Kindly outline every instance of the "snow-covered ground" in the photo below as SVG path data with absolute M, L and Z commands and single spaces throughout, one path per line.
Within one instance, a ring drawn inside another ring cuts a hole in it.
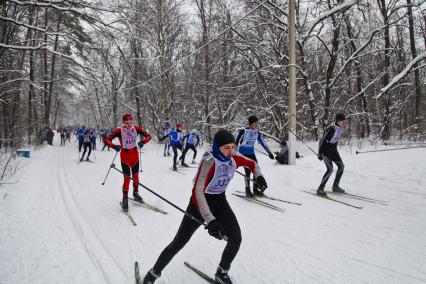
M 301 143 L 298 148 L 304 158 L 297 161 L 297 166 L 280 166 L 259 153 L 260 165 L 269 185 L 267 193 L 272 196 L 304 204 L 300 206 L 270 201 L 286 210 L 282 213 L 248 202 L 230 194 L 236 190 L 243 190 L 245 182 L 237 174 L 228 189 L 228 199 L 239 221 L 243 236 L 243 242 L 229 274 L 236 284 L 269 283 L 426 283 L 426 148 L 357 155 L 342 148 L 341 155 L 347 167 L 340 186 L 354 193 L 386 201 L 386 205 L 367 202 L 345 197 L 336 198 L 364 208 L 360 210 L 307 194 L 303 190 L 315 190 L 326 168 Z M 130 211 L 138 225 L 132 226 L 120 208 L 122 176 L 116 171 L 111 172 L 105 185 L 101 185 L 115 152 L 95 151 L 94 164 L 85 162 L 77 164 L 76 144 L 64 146 L 44 146 L 25 161 L 15 177 L 18 183 L 0 186 L 0 283 L 134 283 L 133 261 L 139 261 L 142 277 L 153 264 L 161 251 L 173 238 L 182 218 L 182 213 L 142 189 L 145 200 L 167 211 L 165 215 L 131 204 Z M 144 147 L 142 182 L 183 208 L 187 207 L 195 169 L 187 169 L 184 175 L 170 171 L 172 157 L 162 157 L 162 145 L 151 143 Z M 205 230 L 199 229 L 185 248 L 172 260 L 156 283 L 204 283 L 201 279 L 182 264 L 185 260 L 209 274 L 214 273 L 225 243 L 209 236 Z

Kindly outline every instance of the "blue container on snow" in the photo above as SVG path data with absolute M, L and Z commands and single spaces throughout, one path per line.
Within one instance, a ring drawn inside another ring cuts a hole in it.
M 18 150 L 16 153 L 17 157 L 31 158 L 30 157 L 30 150 Z

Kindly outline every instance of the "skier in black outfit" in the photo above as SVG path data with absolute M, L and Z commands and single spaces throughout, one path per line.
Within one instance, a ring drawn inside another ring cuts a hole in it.
M 335 123 L 331 124 L 325 129 L 322 137 L 319 143 L 318 154 L 318 159 L 322 161 L 323 159 L 327 169 L 327 170 L 322 179 L 320 185 L 317 190 L 317 195 L 322 196 L 326 196 L 326 191 L 325 193 L 324 188 L 333 171 L 333 166 L 332 162 L 334 162 L 338 167 L 335 179 L 332 188 L 333 192 L 340 193 L 346 192 L 338 185 L 343 174 L 344 168 L 344 164 L 341 158 L 337 149 L 337 144 L 343 132 L 343 126 L 345 122 L 346 118 L 343 113 L 337 113 L 335 119 Z
M 274 159 L 274 156 L 265 142 L 261 133 L 257 130 L 258 126 L 258 118 L 253 115 L 248 118 L 249 127 L 240 130 L 237 137 L 236 142 L 238 146 L 238 151 L 243 155 L 253 160 L 257 163 L 257 159 L 255 153 L 254 144 L 255 146 L 256 141 L 259 142 L 266 152 L 267 152 L 270 159 Z M 245 167 L 245 176 L 246 174 L 245 182 L 246 188 L 245 186 L 246 196 L 249 197 L 253 197 L 253 194 L 260 196 L 264 194 L 257 188 L 256 184 L 253 185 L 253 193 L 251 192 L 250 185 L 250 170 Z
M 267 186 L 266 182 L 256 162 L 234 151 L 235 142 L 234 137 L 228 130 L 219 130 L 214 137 L 211 151 L 207 151 L 204 155 L 201 161 L 196 175 L 191 198 L 188 206 L 186 212 L 200 220 L 204 220 L 207 225 L 206 229 L 210 235 L 218 239 L 222 239 L 225 235 L 227 239 L 227 244 L 223 252 L 221 260 L 216 272 L 215 277 L 216 283 L 229 284 L 233 284 L 228 275 L 228 273 L 232 262 L 238 252 L 242 240 L 240 228 L 236 217 L 226 199 L 225 192 L 228 185 L 234 175 L 236 168 L 240 166 L 247 167 L 253 172 L 258 186 L 261 190 L 265 190 Z M 145 284 L 153 284 L 157 278 L 161 276 L 162 271 L 165 267 L 172 259 L 186 244 L 190 239 L 194 233 L 201 225 L 185 215 L 174 239 L 163 251 L 160 255 L 152 269 L 145 275 L 143 282 Z
M 90 161 L 89 158 L 92 150 L 92 146 L 91 139 L 90 129 L 86 129 L 83 135 L 83 153 L 81 159 L 80 157 L 80 162 L 83 161 L 85 154 L 87 149 L 89 149 L 86 159 L 86 161 Z

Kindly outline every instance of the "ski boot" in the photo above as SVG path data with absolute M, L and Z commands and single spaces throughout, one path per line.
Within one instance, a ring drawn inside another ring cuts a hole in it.
M 124 196 L 121 204 L 123 211 L 126 211 L 127 213 L 128 209 L 128 198 L 124 198 Z
M 153 269 L 151 269 L 145 276 L 143 280 L 143 284 L 152 284 L 154 283 L 156 279 L 160 277 L 160 275 L 156 275 L 153 271 Z
M 90 162 L 89 157 L 88 158 L 87 156 L 86 161 Z
M 332 190 L 334 193 L 343 193 L 341 194 L 345 193 L 345 190 L 340 187 L 338 186 L 340 185 L 333 185 Z
M 84 158 L 85 157 L 81 157 L 80 160 L 80 162 L 82 162 Z
M 232 282 L 228 274 L 228 271 L 223 270 L 220 266 L 219 266 L 216 272 L 215 277 L 216 282 L 220 284 L 232 284 Z
M 245 190 L 246 197 L 253 198 L 254 196 L 255 195 L 251 192 L 250 187 L 246 187 Z
M 177 167 L 176 164 L 173 164 L 173 171 L 177 171 Z
M 164 152 L 164 157 L 166 157 L 166 152 Z
M 170 152 L 167 152 L 167 155 L 170 156 L 171 156 Z
M 182 160 L 181 165 L 183 167 L 189 167 L 189 165 L 188 165 L 184 162 Z
M 253 194 L 256 196 L 263 196 L 264 195 L 263 192 L 259 191 L 257 187 L 253 187 Z
M 326 192 L 325 192 L 323 187 L 319 187 L 317 190 L 316 194 L 319 196 L 323 196 L 321 197 L 327 196 Z
M 143 199 L 142 198 L 137 191 L 135 192 L 135 190 L 133 193 L 133 197 L 135 201 L 143 203 Z

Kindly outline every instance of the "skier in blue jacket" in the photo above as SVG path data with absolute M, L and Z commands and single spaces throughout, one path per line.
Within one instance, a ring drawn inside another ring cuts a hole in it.
M 181 123 L 176 123 L 176 129 L 171 131 L 166 135 L 161 138 L 160 141 L 162 141 L 165 139 L 170 138 L 170 142 L 173 152 L 173 170 L 177 172 L 177 169 L 178 149 L 182 151 L 182 141 L 181 143 L 182 137 L 182 129 L 183 127 Z
M 256 142 L 260 143 L 267 153 L 270 159 L 274 159 L 274 156 L 265 142 L 262 135 L 258 130 L 258 119 L 255 115 L 248 117 L 249 126 L 239 131 L 236 141 L 236 144 L 239 146 L 238 151 L 243 155 L 253 160 L 257 163 L 254 146 Z M 250 170 L 245 167 L 245 176 L 246 174 L 245 182 L 245 186 L 246 196 L 253 197 L 253 194 L 260 196 L 263 194 L 257 187 L 255 183 L 253 186 L 253 192 L 252 194 L 250 187 Z
M 195 164 L 195 159 L 197 155 L 197 151 L 196 148 L 200 142 L 200 138 L 195 129 L 194 129 L 189 133 L 188 133 L 184 136 L 183 137 L 183 142 L 185 142 L 186 140 L 185 147 L 179 160 L 181 160 L 181 165 L 185 167 L 189 167 L 188 166 L 185 162 L 185 158 L 186 154 L 190 149 L 194 152 L 192 162 L 192 164 Z

